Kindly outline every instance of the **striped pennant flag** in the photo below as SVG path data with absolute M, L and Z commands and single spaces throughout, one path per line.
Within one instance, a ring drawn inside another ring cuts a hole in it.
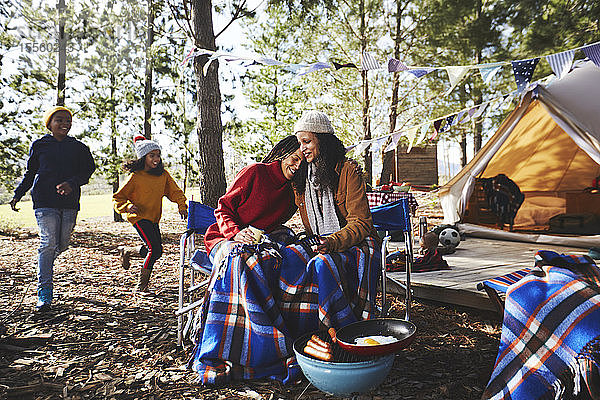
M 600 67 L 600 43 L 596 43 L 591 45 L 586 46 L 582 49 L 584 53 L 596 66 Z
M 394 58 L 390 58 L 388 62 L 388 72 L 399 72 L 408 70 L 408 67 L 403 62 L 399 60 Z
M 366 51 L 365 50 L 362 54 L 361 61 L 361 69 L 365 71 L 370 70 L 380 69 L 381 67 L 380 65 L 374 57 L 373 55 Z
M 570 71 L 573 61 L 575 52 L 573 50 L 569 50 L 563 52 L 546 56 L 546 59 L 550 65 L 553 72 L 559 79 L 563 77 Z

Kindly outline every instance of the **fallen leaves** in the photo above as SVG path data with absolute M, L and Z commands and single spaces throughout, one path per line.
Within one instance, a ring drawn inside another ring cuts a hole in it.
M 39 316 L 32 311 L 36 300 L 35 269 L 38 239 L 29 235 L 0 236 L 0 296 L 4 305 L 0 311 L 0 398 L 79 399 L 93 398 L 122 399 L 313 399 L 331 398 L 303 380 L 287 386 L 267 381 L 236 382 L 220 388 L 199 386 L 196 374 L 184 368 L 192 350 L 189 343 L 185 349 L 176 348 L 176 330 L 178 241 L 186 226 L 175 213 L 166 212 L 161 225 L 165 253 L 155 267 L 149 284 L 155 295 L 139 297 L 134 291 L 140 260 L 135 260 L 127 272 L 121 268 L 117 250 L 118 245 L 139 245 L 139 240 L 129 223 L 113 223 L 108 219 L 78 221 L 70 248 L 56 261 L 54 282 L 57 299 L 53 312 Z M 416 341 L 397 355 L 393 369 L 384 383 L 372 393 L 359 395 L 357 399 L 471 399 L 480 397 L 494 362 L 500 330 L 498 317 L 456 310 L 440 305 L 415 303 L 412 309 L 412 320 L 418 328 Z M 403 317 L 404 302 L 390 297 L 392 316 Z

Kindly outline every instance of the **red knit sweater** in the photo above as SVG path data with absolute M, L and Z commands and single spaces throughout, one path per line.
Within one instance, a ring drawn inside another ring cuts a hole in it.
M 290 183 L 283 175 L 280 160 L 269 164 L 258 163 L 250 165 L 242 169 L 225 195 L 220 198 L 215 213 L 217 222 L 207 229 L 204 239 L 207 253 L 211 251 L 213 246 L 224 239 L 231 240 L 240 231 L 249 225 L 263 230 L 268 233 L 291 218 L 296 209 L 293 193 Z

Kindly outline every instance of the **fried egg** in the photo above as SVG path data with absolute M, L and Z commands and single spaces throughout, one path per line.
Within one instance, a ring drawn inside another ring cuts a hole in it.
M 392 336 L 385 336 L 376 335 L 372 336 L 360 337 L 355 339 L 355 344 L 362 346 L 366 346 L 383 345 L 393 343 L 398 341 L 398 339 Z

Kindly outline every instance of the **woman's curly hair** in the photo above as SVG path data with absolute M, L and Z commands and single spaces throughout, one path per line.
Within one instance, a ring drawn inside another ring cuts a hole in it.
M 319 153 L 313 162 L 315 169 L 315 183 L 323 188 L 329 188 L 332 192 L 336 192 L 339 180 L 339 176 L 335 169 L 338 163 L 344 161 L 346 152 L 345 147 L 339 138 L 333 134 L 329 133 L 315 133 L 318 143 Z M 294 187 L 299 194 L 305 193 L 306 182 L 308 171 L 308 164 L 304 159 L 292 180 Z

